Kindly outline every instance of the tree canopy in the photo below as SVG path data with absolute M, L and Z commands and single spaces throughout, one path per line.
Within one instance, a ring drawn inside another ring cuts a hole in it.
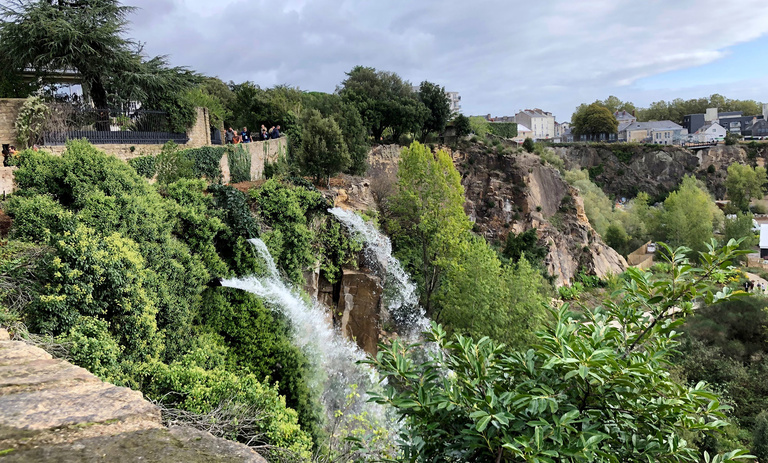
M 572 124 L 572 130 L 575 135 L 595 135 L 604 133 L 609 134 L 617 133 L 618 129 L 618 122 L 612 112 L 607 108 L 597 103 L 593 103 L 585 107 L 581 107 L 573 114 L 571 122 Z
M 178 104 L 182 94 L 201 79 L 198 75 L 182 67 L 170 67 L 164 57 L 144 58 L 140 44 L 125 38 L 127 26 L 127 16 L 134 8 L 122 5 L 118 0 L 90 0 L 77 2 L 42 0 L 31 1 L 11 0 L 0 7 L 0 65 L 16 75 L 26 71 L 32 71 L 45 82 L 60 71 L 76 71 L 81 75 L 84 88 L 97 108 L 105 108 L 126 101 L 139 101 L 154 109 L 167 109 Z
M 338 90 L 343 99 L 353 105 L 359 112 L 362 117 L 364 126 L 377 142 L 381 139 L 386 129 L 391 129 L 393 140 L 398 140 L 400 135 L 411 132 L 415 133 L 420 131 L 425 121 L 429 116 L 430 110 L 418 99 L 418 93 L 414 92 L 409 82 L 403 80 L 395 73 L 377 70 L 370 67 L 357 66 L 350 71 Z
M 764 186 L 768 181 L 765 168 L 759 166 L 754 168 L 748 165 L 733 163 L 727 168 L 727 177 L 725 183 L 728 198 L 730 202 L 737 210 L 745 212 L 749 210 L 750 201 L 755 198 L 762 198 L 764 194 Z
M 422 131 L 423 138 L 430 133 L 442 133 L 451 115 L 450 107 L 450 103 L 444 88 L 436 84 L 426 81 L 421 83 L 419 90 L 419 98 L 429 111 L 429 113 L 423 124 Z

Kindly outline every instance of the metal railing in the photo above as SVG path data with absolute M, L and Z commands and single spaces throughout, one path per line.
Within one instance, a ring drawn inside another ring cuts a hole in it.
M 53 105 L 42 137 L 44 145 L 62 145 L 68 140 L 86 138 L 91 144 L 161 144 L 171 140 L 182 145 L 188 141 L 187 133 L 171 132 L 168 114 L 162 111 L 134 110 L 136 111 L 105 109 L 82 108 L 66 104 Z

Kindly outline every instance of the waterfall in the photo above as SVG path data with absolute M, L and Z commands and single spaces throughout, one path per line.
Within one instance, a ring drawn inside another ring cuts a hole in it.
M 279 274 L 275 263 L 264 242 L 258 238 L 249 240 L 258 254 L 267 263 L 268 275 L 261 277 L 253 276 L 223 280 L 222 286 L 244 290 L 262 298 L 277 310 L 281 311 L 291 322 L 293 343 L 304 352 L 315 369 L 312 374 L 310 387 L 319 392 L 328 418 L 332 422 L 334 412 L 345 407 L 346 395 L 354 383 L 358 385 L 362 395 L 350 409 L 355 412 L 367 411 L 371 416 L 384 420 L 384 414 L 381 406 L 371 403 L 366 403 L 367 396 L 363 393 L 378 384 L 374 370 L 367 366 L 356 364 L 366 356 L 355 344 L 347 340 L 332 328 L 326 309 L 316 302 L 305 299 L 297 289 L 283 281 Z
M 392 247 L 390 239 L 382 233 L 371 223 L 367 222 L 361 217 L 353 212 L 336 207 L 327 211 L 333 215 L 344 225 L 353 236 L 362 240 L 365 244 L 364 253 L 366 263 L 384 283 L 384 307 L 396 325 L 398 333 L 410 339 L 414 340 L 430 327 L 423 308 L 419 307 L 417 288 L 399 262 L 392 254 Z

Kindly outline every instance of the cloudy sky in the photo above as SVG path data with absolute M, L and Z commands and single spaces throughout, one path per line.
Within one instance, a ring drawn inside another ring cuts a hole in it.
M 719 93 L 727 97 L 768 102 L 768 0 L 540 0 L 536 1 L 380 0 L 285 0 L 280 2 L 257 0 L 125 0 L 139 8 L 132 16 L 131 37 L 146 43 L 147 54 L 167 54 L 174 65 L 186 65 L 202 73 L 237 82 L 249 80 L 263 87 L 286 84 L 308 90 L 332 92 L 351 68 L 358 64 L 395 72 L 413 83 L 429 80 L 461 93 L 463 114 L 513 115 L 520 109 L 538 107 L 554 113 L 559 121 L 569 120 L 576 105 L 613 95 L 642 107 L 661 99 L 690 98 Z

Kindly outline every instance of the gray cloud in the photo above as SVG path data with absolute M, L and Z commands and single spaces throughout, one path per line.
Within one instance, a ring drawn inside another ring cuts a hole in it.
M 415 83 L 426 79 L 460 92 L 466 114 L 511 114 L 520 108 L 538 106 L 555 112 L 559 120 L 567 120 L 576 105 L 612 94 L 646 105 L 640 98 L 668 99 L 680 96 L 685 83 L 673 95 L 643 91 L 635 84 L 644 77 L 710 63 L 723 57 L 731 46 L 752 40 L 768 33 L 768 11 L 763 0 L 744 0 L 732 8 L 713 0 L 692 0 L 631 2 L 626 0 L 558 0 L 524 3 L 478 0 L 471 3 L 456 0 L 415 2 L 403 0 L 380 2 L 313 0 L 268 1 L 225 0 L 213 3 L 200 0 L 133 0 L 140 9 L 133 17 L 132 37 L 145 42 L 148 54 L 169 54 L 173 64 L 187 65 L 201 72 L 237 82 L 249 80 L 266 87 L 284 83 L 309 90 L 332 91 L 344 78 L 344 72 L 359 64 L 392 71 Z

